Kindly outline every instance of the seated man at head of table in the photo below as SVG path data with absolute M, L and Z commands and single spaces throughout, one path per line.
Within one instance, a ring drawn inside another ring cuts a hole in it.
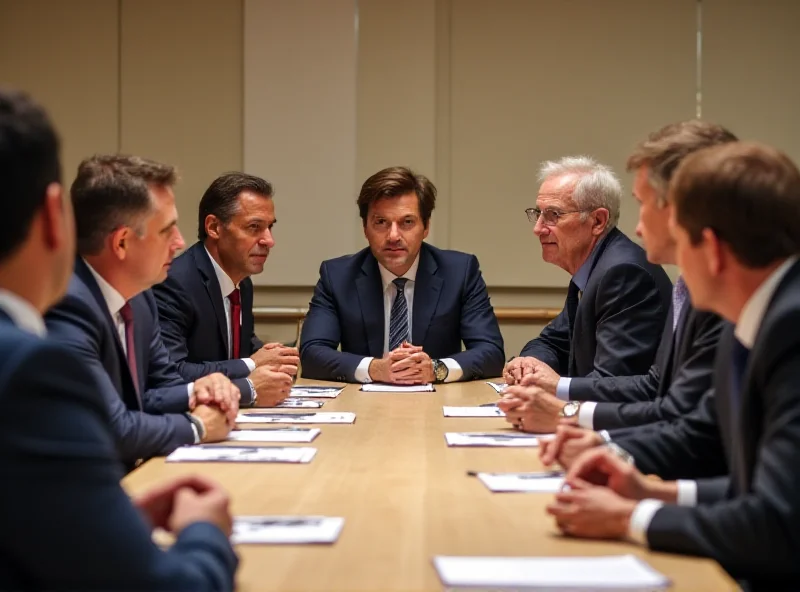
M 77 230 L 77 256 L 73 276 L 65 298 L 48 312 L 47 323 L 51 335 L 73 349 L 94 373 L 108 406 L 122 461 L 130 468 L 143 459 L 167 454 L 182 445 L 225 439 L 238 411 L 239 390 L 223 374 L 215 373 L 190 382 L 180 376 L 162 341 L 155 299 L 149 288 L 164 279 L 175 252 L 185 245 L 178 227 L 173 185 L 177 176 L 173 167 L 135 156 L 97 155 L 81 162 L 71 190 Z
M 122 477 L 106 406 L 94 377 L 77 354 L 47 337 L 42 313 L 66 291 L 74 260 L 75 234 L 71 205 L 60 183 L 59 140 L 43 109 L 22 93 L 0 90 L 0 175 L 4 185 L 0 197 L 0 353 L 0 472 L 4 481 L 0 494 L 0 590 L 232 591 L 237 558 L 229 542 L 231 523 L 226 492 L 206 478 L 182 477 L 163 484 L 132 502 L 119 484 Z M 152 540 L 153 528 L 164 528 L 177 536 L 169 551 L 161 550 Z
M 263 344 L 254 333 L 252 275 L 261 273 L 267 258 L 275 243 L 271 229 L 276 222 L 272 185 L 262 178 L 232 171 L 222 175 L 213 181 L 200 200 L 198 242 L 172 262 L 167 279 L 152 288 L 158 305 L 162 338 L 181 376 L 186 380 L 195 380 L 212 372 L 220 372 L 232 379 L 242 394 L 241 406 L 274 406 L 283 401 L 289 394 L 299 359 L 297 350 L 277 343 Z
M 543 163 L 540 173 L 541 184 L 535 206 L 526 211 L 541 244 L 543 260 L 567 271 L 571 276 L 564 308 L 558 316 L 524 347 L 520 355 L 508 363 L 502 375 L 509 384 L 523 383 L 526 374 L 548 374 L 559 383 L 558 396 L 567 400 L 570 377 L 588 377 L 628 376 L 646 373 L 652 365 L 671 305 L 672 285 L 663 268 L 648 261 L 645 252 L 618 229 L 621 187 L 612 170 L 588 157 L 565 157 L 559 161 Z
M 800 433 L 800 170 L 777 149 L 759 144 L 741 142 L 708 148 L 689 156 L 681 163 L 670 186 L 669 198 L 674 204 L 670 223 L 677 245 L 677 259 L 695 307 L 714 311 L 731 323 L 720 338 L 713 379 L 713 394 L 707 394 L 696 411 L 673 422 L 655 424 L 656 428 L 586 452 L 576 459 L 566 478 L 573 490 L 560 493 L 548 509 L 564 532 L 573 536 L 596 538 L 628 538 L 647 545 L 653 550 L 711 557 L 749 589 L 774 590 L 796 589 L 800 571 Z M 689 478 L 699 473 L 698 465 L 713 462 L 730 476 L 690 481 L 661 481 L 645 478 L 643 473 L 655 473 L 666 479 Z
M 647 374 L 632 376 L 571 378 L 568 389 L 569 402 L 555 397 L 559 380 L 549 380 L 546 372 L 535 372 L 527 376 L 528 386 L 514 385 L 509 388 L 498 406 L 506 412 L 507 421 L 529 432 L 552 432 L 560 422 L 597 430 L 623 428 L 677 418 L 693 410 L 710 385 L 713 362 L 723 321 L 714 313 L 695 310 L 690 301 L 683 279 L 679 277 L 673 289 L 672 304 L 654 362 Z M 702 148 L 736 140 L 734 135 L 720 126 L 696 120 L 666 126 L 649 136 L 628 159 L 628 170 L 635 172 L 633 194 L 639 205 L 639 220 L 636 231 L 643 241 L 649 261 L 656 264 L 675 264 L 675 243 L 668 230 L 671 205 L 666 202 L 666 190 L 673 172 L 684 156 Z
M 500 375 L 504 359 L 503 341 L 475 255 L 439 249 L 422 242 L 428 236 L 431 213 L 435 206 L 436 188 L 427 178 L 403 167 L 391 167 L 378 172 L 364 182 L 357 201 L 369 247 L 355 254 L 322 262 L 320 275 L 302 331 L 300 349 L 304 377 L 334 381 L 410 384 L 479 379 Z

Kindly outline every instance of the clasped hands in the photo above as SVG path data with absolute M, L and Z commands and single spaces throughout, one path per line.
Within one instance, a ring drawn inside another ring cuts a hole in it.
M 518 429 L 528 432 L 539 433 L 552 433 L 561 422 L 574 424 L 576 420 L 561 418 L 560 413 L 565 403 L 558 399 L 555 394 L 560 376 L 546 364 L 533 357 L 520 357 L 508 362 L 502 375 L 509 386 L 502 392 L 498 406 L 506 415 L 506 420 Z
M 401 346 L 386 354 L 381 359 L 376 358 L 371 361 L 369 367 L 369 376 L 374 382 L 378 382 L 402 385 L 409 385 L 430 383 L 434 381 L 433 367 L 431 358 L 424 352 L 421 346 L 417 346 L 404 342 Z

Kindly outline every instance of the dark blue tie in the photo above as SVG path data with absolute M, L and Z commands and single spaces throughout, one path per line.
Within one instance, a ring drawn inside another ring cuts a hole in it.
M 404 291 L 405 284 L 408 280 L 405 278 L 398 278 L 392 281 L 396 288 L 396 296 L 391 309 L 389 328 L 389 350 L 391 351 L 395 349 L 408 339 L 409 334 L 408 319 L 408 307 Z
M 750 350 L 734 337 L 732 349 L 731 370 L 731 383 L 730 396 L 732 427 L 735 433 L 739 432 L 738 420 L 741 409 L 741 395 L 742 383 L 747 365 Z

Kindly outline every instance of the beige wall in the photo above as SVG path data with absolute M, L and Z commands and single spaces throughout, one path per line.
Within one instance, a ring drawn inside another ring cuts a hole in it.
M 196 202 L 211 179 L 224 170 L 248 168 L 273 180 L 277 186 L 278 244 L 256 300 L 260 305 L 306 306 L 321 258 L 365 245 L 353 201 L 358 187 L 368 175 L 389 164 L 408 164 L 431 176 L 440 189 L 430 240 L 434 245 L 477 252 L 495 306 L 560 307 L 566 275 L 540 261 L 539 249 L 522 212 L 535 198 L 534 174 L 539 160 L 587 152 L 621 171 L 627 151 L 647 133 L 666 122 L 695 115 L 696 1 L 692 0 L 402 0 L 0 0 L 0 83 L 28 89 L 49 108 L 63 136 L 65 177 L 69 182 L 80 159 L 94 152 L 122 150 L 172 162 L 181 167 L 183 180 L 178 189 L 181 228 L 190 243 L 196 233 Z M 800 41 L 793 28 L 800 19 L 800 2 L 788 0 L 703 0 L 703 116 L 727 125 L 744 137 L 771 141 L 800 160 L 800 83 L 794 74 Z M 503 327 L 508 355 L 516 352 L 537 326 Z M 278 325 L 261 328 L 265 337 L 293 340 L 294 328 Z M 625 198 L 621 227 L 631 233 L 636 216 L 631 199 Z M 621 174 L 628 194 L 630 176 Z

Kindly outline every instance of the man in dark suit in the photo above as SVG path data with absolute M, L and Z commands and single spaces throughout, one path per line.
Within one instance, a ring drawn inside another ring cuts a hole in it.
M 615 377 L 579 377 L 562 379 L 541 369 L 523 378 L 523 385 L 540 388 L 512 387 L 499 405 L 506 413 L 507 421 L 530 432 L 551 432 L 562 421 L 589 429 L 609 429 L 633 426 L 677 418 L 693 410 L 710 385 L 713 361 L 723 321 L 716 314 L 695 310 L 690 302 L 683 278 L 679 277 L 673 289 L 672 302 L 654 362 L 647 374 Z M 734 135 L 720 126 L 696 120 L 666 126 L 650 135 L 628 159 L 628 170 L 635 173 L 633 194 L 639 205 L 639 220 L 636 231 L 644 243 L 648 260 L 655 264 L 676 264 L 675 243 L 668 230 L 671 205 L 666 202 L 666 190 L 674 170 L 684 156 L 702 148 L 736 140 Z M 600 435 L 595 435 L 596 444 L 602 442 Z M 560 382 L 562 399 L 557 397 Z
M 612 170 L 586 157 L 571 157 L 543 164 L 540 176 L 542 181 L 535 207 L 526 211 L 542 246 L 543 259 L 566 270 L 571 276 L 564 310 L 505 367 L 504 376 L 508 384 L 519 384 L 526 375 L 542 375 L 557 382 L 560 377 L 601 377 L 645 374 L 653 362 L 671 302 L 672 285 L 662 268 L 647 261 L 646 253 L 616 228 L 619 215 L 621 187 Z M 562 382 L 561 392 L 567 388 L 566 380 Z
M 288 396 L 299 359 L 297 350 L 278 343 L 264 345 L 254 333 L 252 275 L 261 273 L 274 242 L 272 227 L 276 223 L 272 186 L 264 179 L 243 173 L 234 172 L 224 174 L 213 181 L 200 200 L 198 242 L 173 261 L 167 279 L 153 288 L 158 306 L 162 338 L 184 380 L 195 380 L 212 372 L 219 372 L 232 379 L 242 394 L 241 406 L 275 406 Z
M 696 308 L 713 310 L 734 324 L 721 335 L 714 372 L 714 395 L 705 397 L 697 412 L 642 435 L 582 454 L 566 476 L 572 491 L 560 493 L 549 509 L 564 532 L 576 536 L 611 538 L 629 537 L 656 550 L 712 557 L 749 588 L 771 590 L 795 583 L 800 575 L 800 473 L 796 470 L 800 452 L 800 173 L 794 164 L 780 151 L 756 143 L 733 143 L 696 152 L 681 163 L 669 191 L 675 209 L 670 223 L 677 243 L 678 262 Z M 675 482 L 649 480 L 620 457 L 632 454 L 638 469 L 648 471 L 662 465 L 683 478 L 696 474 L 695 459 L 700 455 L 717 459 L 718 469 L 728 466 L 730 477 Z
M 359 209 L 369 247 L 356 254 L 322 262 L 320 275 L 302 331 L 300 350 L 304 377 L 353 382 L 378 382 L 404 384 L 469 380 L 500 375 L 503 363 L 503 341 L 475 256 L 453 251 L 441 250 L 422 242 L 428 236 L 430 216 L 435 205 L 436 188 L 428 179 L 403 167 L 392 167 L 376 173 L 363 184 L 358 200 Z
M 238 411 L 238 389 L 220 373 L 212 374 L 190 383 L 180 377 L 162 342 L 154 298 L 148 289 L 152 284 L 163 280 L 175 251 L 183 246 L 171 187 L 176 177 L 172 167 L 136 157 L 115 155 L 92 157 L 81 163 L 71 190 L 77 225 L 77 251 L 79 255 L 67 296 L 47 314 L 48 328 L 54 338 L 70 346 L 92 371 L 105 397 L 122 460 L 130 469 L 138 460 L 169 453 L 180 445 L 225 439 Z
M 24 95 L 0 90 L 0 175 L 4 184 L 0 225 L 0 406 L 0 468 L 4 481 L 0 496 L 0 590 L 233 590 L 237 558 L 227 538 L 232 528 L 226 493 L 214 483 L 197 477 L 183 477 L 160 486 L 131 503 L 118 483 L 122 476 L 108 423 L 106 407 L 92 374 L 68 348 L 47 339 L 42 312 L 61 297 L 69 281 L 75 245 L 72 211 L 59 182 L 58 140 L 44 112 Z M 151 539 L 153 527 L 163 527 L 176 535 L 176 542 L 168 552 L 162 551 Z

